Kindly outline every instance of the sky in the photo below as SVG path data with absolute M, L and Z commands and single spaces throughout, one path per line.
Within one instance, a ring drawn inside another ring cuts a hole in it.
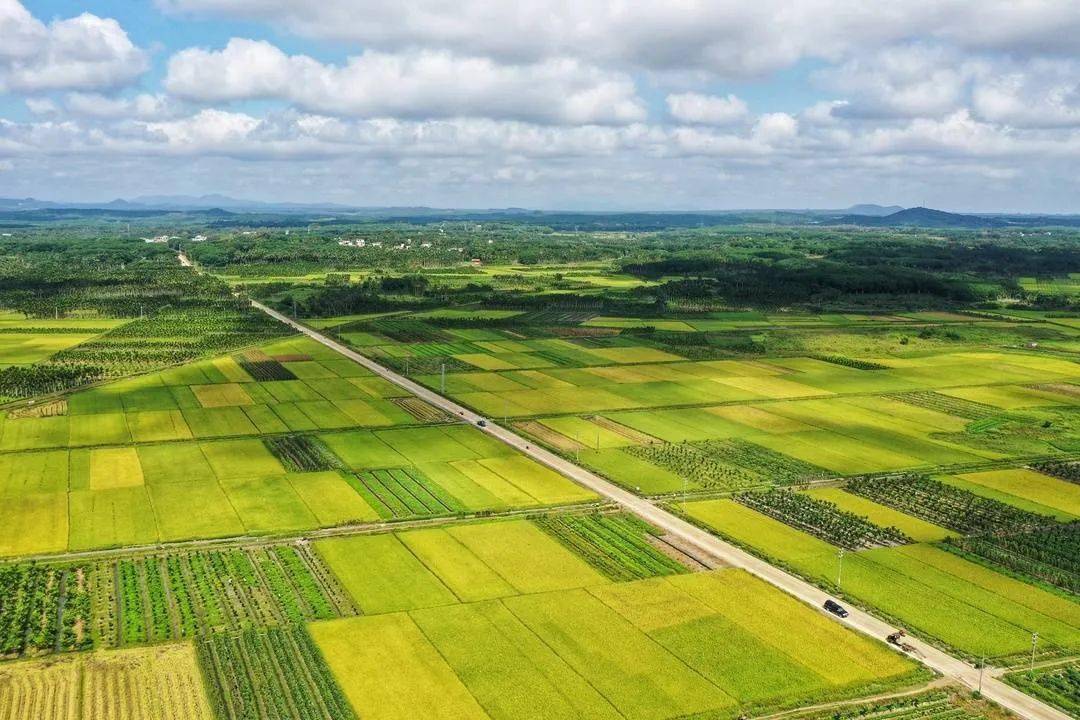
M 865 202 L 984 212 L 1080 212 L 1080 1 L 1060 0 L 616 0 L 0 0 L 0 196 L 93 202 L 150 195 L 224 194 L 243 199 L 359 205 L 588 210 L 712 210 L 746 208 L 841 208 Z

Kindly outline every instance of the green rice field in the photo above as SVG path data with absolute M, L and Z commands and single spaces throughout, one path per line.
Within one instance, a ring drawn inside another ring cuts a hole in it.
M 867 690 L 913 677 L 912 664 L 873 641 L 856 636 L 746 574 L 730 570 L 612 583 L 530 522 L 508 521 L 367 537 L 325 540 L 316 543 L 317 552 L 343 583 L 365 615 L 309 625 L 311 633 L 358 716 L 375 718 L 454 717 L 500 718 L 601 717 L 664 718 L 753 707 L 776 706 Z
M 899 620 L 907 626 L 939 640 L 969 656 L 1004 657 L 1020 655 L 1031 647 L 1031 632 L 1038 632 L 1046 650 L 1061 653 L 1076 652 L 1080 645 L 1080 605 L 1064 597 L 1011 578 L 926 543 L 848 553 L 843 557 L 840 592 Z M 681 508 L 695 520 L 739 544 L 786 565 L 802 575 L 835 588 L 840 566 L 837 547 L 727 499 L 688 502 Z
M 597 496 L 464 425 L 424 425 L 423 404 L 395 404 L 401 394 L 362 368 L 315 343 L 293 337 L 251 350 L 75 392 L 67 398 L 64 413 L 42 417 L 11 414 L 0 422 L 0 494 L 13 519 L 0 527 L 0 556 L 17 556 L 245 535 L 292 533 L 337 525 L 593 502 Z

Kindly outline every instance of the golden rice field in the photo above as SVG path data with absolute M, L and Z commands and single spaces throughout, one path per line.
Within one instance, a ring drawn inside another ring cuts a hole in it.
M 192 646 L 184 644 L 66 656 L 44 660 L 32 660 L 0 665 L 0 720 L 212 720 L 213 716 L 206 698 Z

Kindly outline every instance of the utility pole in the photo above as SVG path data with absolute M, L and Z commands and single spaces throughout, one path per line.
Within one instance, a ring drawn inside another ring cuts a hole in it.
M 1033 677 L 1034 675 L 1034 666 L 1037 642 L 1038 640 L 1038 633 L 1033 631 L 1032 636 L 1032 646 L 1031 661 L 1029 671 L 1029 675 Z
M 445 395 L 446 392 L 445 387 L 445 362 L 441 363 L 440 378 L 440 382 L 441 394 Z
M 838 590 L 841 586 L 842 570 L 842 564 L 843 558 L 845 553 L 844 548 L 840 547 L 838 551 L 838 577 L 837 582 Z
M 979 682 L 978 691 L 980 695 L 982 694 L 983 682 L 983 676 L 985 665 L 985 657 L 980 658 L 979 666 Z

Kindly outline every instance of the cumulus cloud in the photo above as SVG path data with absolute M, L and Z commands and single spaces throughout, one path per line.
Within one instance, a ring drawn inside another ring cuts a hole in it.
M 867 133 L 858 140 L 858 152 L 874 156 L 903 155 L 989 157 L 1014 157 L 1023 152 L 1046 152 L 1045 143 L 1036 138 L 1021 140 L 1009 129 L 997 127 L 974 118 L 965 108 L 941 119 L 918 118 L 900 127 L 877 128 Z
M 120 187 L 259 195 L 272 184 L 287 196 L 302 186 L 316 199 L 483 204 L 544 205 L 542 193 L 566 206 L 826 206 L 861 200 L 866 187 L 888 187 L 891 202 L 920 203 L 966 197 L 985 204 L 1004 197 L 1015 208 L 1052 202 L 1069 209 L 1080 195 L 1075 170 L 1080 151 L 1080 7 L 1074 0 L 900 0 L 885 4 L 848 0 L 678 0 L 522 0 L 512 3 L 493 0 L 366 0 L 360 13 L 354 0 L 156 0 L 180 24 L 191 14 L 244 19 L 252 40 L 233 39 L 222 47 L 188 49 L 160 58 L 161 72 L 142 75 L 150 60 L 116 22 L 90 13 L 66 19 L 35 18 L 18 0 L 0 0 L 0 90 L 22 99 L 26 109 L 0 121 L 0 162 L 18 165 L 0 179 L 0 195 L 31 195 L 80 181 L 95 192 L 121 193 Z M 303 53 L 308 38 L 333 41 L 348 57 L 336 61 Z M 283 39 L 277 46 L 261 39 L 259 22 L 274 25 Z M 732 81 L 761 113 L 753 112 L 738 95 L 715 92 Z M 831 191 L 847 193 L 835 203 L 820 195 Z M 793 97 L 808 98 L 800 111 Z
M 777 145 L 786 143 L 795 138 L 798 132 L 798 121 L 792 116 L 786 113 L 779 112 L 763 114 L 753 126 L 752 134 L 755 139 L 769 145 Z
M 68 93 L 64 100 L 64 108 L 75 115 L 99 118 L 118 119 L 126 118 L 144 120 L 163 119 L 181 114 L 185 110 L 181 104 L 164 94 L 141 93 L 131 97 L 116 97 L 95 93 Z
M 592 123 L 619 124 L 644 119 L 644 105 L 637 97 L 633 81 L 626 75 L 598 70 L 571 59 L 553 59 L 529 65 L 503 65 L 486 58 L 460 57 L 444 51 L 423 51 L 394 54 L 370 51 L 351 58 L 343 65 L 323 64 L 305 55 L 288 55 L 268 42 L 233 38 L 220 52 L 191 47 L 170 58 L 165 87 L 177 96 L 196 101 L 223 101 L 258 98 L 281 98 L 307 111 L 358 116 L 518 118 L 551 123 L 587 124 Z
M 972 95 L 972 106 L 979 117 L 989 121 L 1021 127 L 1044 128 L 1061 128 L 1080 127 L 1080 63 L 1073 61 L 1053 61 L 1039 60 L 1026 65 L 987 73 L 976 80 Z
M 714 125 L 728 125 L 742 121 L 748 116 L 749 110 L 745 102 L 733 94 L 729 94 L 725 97 L 689 92 L 678 94 L 667 95 L 666 101 L 669 111 L 673 118 L 684 123 Z
M 134 45 L 118 22 L 87 13 L 68 19 L 55 20 L 47 25 L 32 16 L 18 0 L 0 0 L 0 92 L 35 92 L 62 89 L 91 89 L 114 88 L 130 83 L 147 69 L 148 61 L 145 52 Z
M 521 0 L 512 3 L 474 0 L 447 3 L 442 0 L 369 0 L 359 13 L 353 0 L 322 0 L 316 4 L 299 0 L 158 0 L 158 5 L 171 11 L 230 16 L 263 20 L 303 35 L 357 42 L 382 49 L 420 46 L 446 48 L 463 53 L 516 59 L 570 56 L 659 70 L 698 69 L 733 77 L 759 75 L 811 57 L 833 60 L 847 52 L 864 51 L 916 37 L 943 41 L 964 49 L 1008 51 L 1021 54 L 1046 52 L 1075 53 L 1080 47 L 1080 6 L 1072 0 L 981 0 L 901 0 L 887 4 L 848 0 L 759 0 L 753 3 L 691 0 L 674 4 L 660 0 L 642 0 L 629 5 L 618 0 Z
M 966 62 L 954 51 L 938 46 L 910 44 L 886 48 L 869 56 L 852 58 L 839 66 L 820 71 L 817 76 L 827 87 L 848 97 L 850 103 L 837 111 L 851 117 L 879 118 L 900 117 L 940 117 L 956 110 L 966 101 L 966 89 L 976 67 L 970 62 Z

